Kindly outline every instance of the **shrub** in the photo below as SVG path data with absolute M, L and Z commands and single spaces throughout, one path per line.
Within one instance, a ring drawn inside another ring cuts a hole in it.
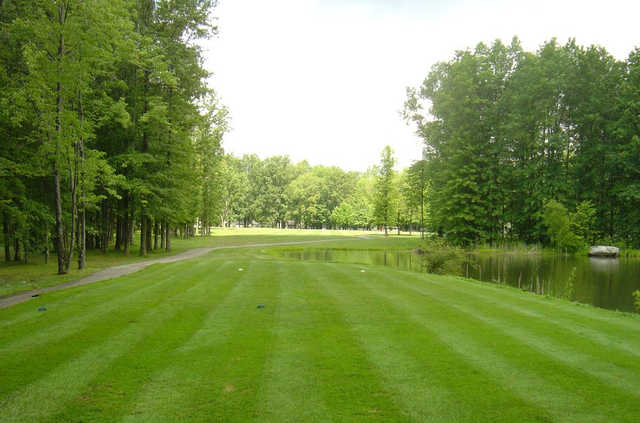
M 635 307 L 638 312 L 640 312 L 640 290 L 636 290 L 633 294 L 635 300 L 634 303 Z
M 549 237 L 556 248 L 570 252 L 575 252 L 584 246 L 584 242 L 583 238 L 572 231 L 571 227 L 570 218 L 566 208 L 560 203 L 554 200 L 550 200 L 545 204 L 543 220 L 546 227 Z
M 422 267 L 424 271 L 428 273 L 462 275 L 462 266 L 464 262 L 464 252 L 458 248 L 448 245 L 443 239 L 433 239 L 425 240 L 420 248 L 422 256 Z

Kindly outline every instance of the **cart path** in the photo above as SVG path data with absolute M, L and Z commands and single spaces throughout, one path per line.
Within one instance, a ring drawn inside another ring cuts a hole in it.
M 0 299 L 0 309 L 9 307 L 32 299 L 34 295 L 40 295 L 45 293 L 88 284 L 101 281 L 115 278 L 136 272 L 154 264 L 161 263 L 169 263 L 198 257 L 215 250 L 248 248 L 280 246 L 319 243 L 344 240 L 346 238 L 332 238 L 331 239 L 300 241 L 296 241 L 277 243 L 262 243 L 199 248 L 192 249 L 175 255 L 110 267 L 103 269 L 83 278 L 58 285 L 35 290 L 27 291 L 23 292 Z M 363 237 L 347 238 L 349 240 L 367 239 Z

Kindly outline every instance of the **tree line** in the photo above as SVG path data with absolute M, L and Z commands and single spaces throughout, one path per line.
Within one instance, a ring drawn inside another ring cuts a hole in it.
M 601 46 L 580 47 L 573 39 L 561 46 L 554 40 L 545 43 L 534 53 L 524 51 L 515 37 L 509 46 L 497 40 L 490 46 L 480 43 L 474 50 L 458 51 L 451 60 L 435 64 L 421 86 L 407 89 L 404 118 L 416 125 L 418 135 L 424 140 L 427 178 L 430 186 L 428 197 L 430 227 L 455 243 L 465 245 L 480 243 L 502 244 L 511 241 L 558 244 L 561 238 L 567 244 L 603 242 L 640 247 L 640 49 L 636 49 L 623 61 L 617 60 Z M 566 229 L 549 231 L 550 223 L 562 216 Z
M 229 226 L 233 225 L 248 226 L 256 225 L 283 228 L 305 228 L 370 229 L 376 227 L 395 227 L 407 230 L 420 230 L 424 221 L 427 185 L 424 170 L 424 162 L 420 161 L 398 173 L 394 169 L 395 160 L 391 148 L 387 147 L 382 151 L 380 164 L 372 166 L 365 172 L 346 171 L 334 166 L 312 166 L 306 161 L 293 163 L 288 156 L 273 156 L 262 160 L 254 154 L 237 157 L 228 154 L 223 157 L 214 173 L 212 184 L 217 190 L 209 214 L 212 218 L 201 222 L 203 234 L 213 225 Z
M 79 269 L 85 266 L 87 248 L 107 249 L 113 247 L 128 255 L 134 242 L 134 233 L 139 232 L 138 249 L 143 256 L 151 249 L 170 249 L 171 236 L 178 231 L 190 234 L 197 219 L 204 219 L 212 189 L 206 176 L 222 157 L 221 138 L 226 129 L 227 110 L 218 104 L 214 94 L 206 85 L 207 74 L 198 41 L 215 33 L 211 15 L 215 0 L 2 0 L 0 6 L 0 201 L 5 260 L 27 260 L 30 255 L 44 253 L 47 260 L 51 249 L 56 254 L 59 274 L 67 272 L 72 262 L 77 259 Z

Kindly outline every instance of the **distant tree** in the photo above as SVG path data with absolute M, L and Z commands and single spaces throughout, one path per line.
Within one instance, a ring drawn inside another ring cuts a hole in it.
M 393 182 L 394 176 L 394 172 L 393 168 L 395 163 L 395 159 L 393 155 L 393 151 L 390 146 L 385 146 L 381 154 L 381 159 L 376 178 L 374 202 L 374 215 L 376 224 L 384 226 L 385 231 L 385 235 L 388 235 L 388 227 L 392 219 L 394 188 Z
M 267 158 L 258 165 L 251 181 L 252 187 L 252 195 L 253 207 L 260 223 L 274 227 L 283 227 L 285 222 L 288 201 L 288 187 L 295 176 L 295 170 L 288 156 L 275 156 Z
M 426 166 L 427 167 L 426 160 L 419 160 L 412 164 L 407 171 L 407 189 L 405 193 L 408 205 L 417 211 L 419 226 L 422 238 L 424 238 L 424 229 L 425 205 L 427 197 L 429 184 L 428 182 Z
M 351 229 L 356 227 L 354 211 L 351 205 L 348 201 L 344 201 L 332 211 L 331 218 L 332 221 L 335 226 L 340 229 Z
M 296 179 L 291 182 L 287 188 L 288 199 L 287 212 L 287 217 L 295 222 L 296 227 L 313 228 L 317 228 L 322 226 L 325 213 L 324 205 L 321 202 L 321 194 L 323 183 L 321 178 L 310 171 L 300 174 Z
M 219 166 L 220 200 L 219 198 L 220 206 L 220 222 L 223 226 L 227 226 L 234 220 L 242 221 L 246 213 L 248 198 L 247 199 L 249 189 L 247 175 L 243 172 L 240 160 L 230 155 L 226 155 L 221 161 Z
M 199 123 L 195 130 L 194 143 L 196 155 L 196 171 L 200 189 L 199 196 L 199 217 L 203 235 L 209 235 L 209 229 L 214 223 L 218 223 L 218 218 L 223 216 L 223 224 L 230 213 L 224 202 L 229 197 L 228 192 L 224 192 L 233 177 L 228 170 L 226 161 L 223 160 L 222 137 L 228 129 L 228 110 L 223 106 L 219 105 L 216 97 L 212 95 L 207 99 L 206 112 L 202 115 Z

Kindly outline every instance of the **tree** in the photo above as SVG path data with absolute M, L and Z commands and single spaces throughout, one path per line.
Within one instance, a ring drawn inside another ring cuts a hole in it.
M 579 47 L 574 39 L 561 46 L 553 38 L 534 53 L 523 52 L 516 38 L 508 47 L 497 40 L 490 47 L 480 44 L 473 50 L 458 51 L 451 61 L 436 64 L 420 87 L 407 89 L 404 116 L 407 121 L 414 123 L 425 144 L 425 167 L 429 188 L 429 219 L 432 226 L 454 243 L 465 245 L 481 242 L 500 243 L 511 240 L 530 242 L 545 242 L 549 239 L 543 216 L 546 200 L 552 197 L 572 210 L 586 200 L 594 206 L 595 214 L 590 237 L 598 236 L 640 246 L 640 206 L 638 115 L 638 98 L 640 82 L 637 50 L 624 63 L 616 60 L 600 46 Z
M 393 151 L 390 146 L 385 146 L 381 154 L 381 160 L 376 179 L 374 203 L 375 207 L 374 213 L 376 224 L 384 226 L 385 231 L 385 235 L 388 235 L 388 227 L 391 221 L 392 205 L 392 200 L 394 193 L 394 188 L 393 184 L 395 159 L 393 156 Z
M 197 178 L 200 191 L 199 218 L 203 235 L 209 236 L 210 227 L 220 219 L 223 225 L 229 221 L 232 213 L 230 204 L 231 198 L 230 190 L 235 176 L 223 156 L 222 139 L 228 128 L 228 111 L 225 107 L 218 104 L 216 97 L 213 95 L 207 98 L 206 112 L 202 115 L 202 119 L 195 131 L 194 143 L 196 152 Z
M 38 127 L 32 132 L 33 136 L 40 138 L 42 153 L 48 160 L 52 169 L 55 212 L 55 243 L 58 260 L 58 273 L 62 274 L 68 271 L 76 245 L 80 245 L 80 267 L 84 266 L 84 215 L 87 205 L 86 186 L 89 182 L 87 169 L 91 167 L 100 168 L 105 165 L 98 163 L 91 165 L 86 162 L 89 157 L 100 162 L 103 156 L 89 152 L 87 142 L 93 135 L 93 131 L 100 116 L 100 107 L 91 109 L 91 101 L 87 99 L 92 93 L 92 83 L 106 68 L 114 48 L 130 29 L 125 18 L 126 8 L 121 1 L 92 0 L 74 3 L 69 0 L 37 1 L 10 25 L 11 31 L 26 34 L 23 51 L 27 69 L 24 80 L 26 93 L 38 118 Z
M 284 227 L 288 201 L 288 195 L 287 188 L 289 184 L 295 177 L 295 171 L 288 156 L 274 156 L 266 159 L 253 169 L 250 175 L 252 190 L 251 194 L 252 202 L 252 207 L 255 211 L 256 218 L 260 223 L 274 227 Z
M 560 203 L 554 200 L 550 200 L 545 204 L 544 211 L 544 223 L 547 228 L 547 232 L 552 243 L 557 249 L 573 252 L 582 247 L 583 241 L 581 237 L 574 233 L 571 229 L 571 224 L 569 216 L 565 207 Z
M 576 211 L 570 215 L 571 230 L 580 238 L 591 243 L 595 243 L 594 223 L 595 225 L 596 210 L 594 205 L 589 201 L 583 201 L 576 206 Z
M 85 0 L 33 0 L 25 2 L 0 2 L 0 85 L 0 134 L 8 141 L 0 146 L 0 206 L 6 255 L 27 257 L 33 250 L 44 250 L 46 259 L 51 241 L 56 247 L 59 274 L 68 271 L 73 256 L 77 254 L 79 268 L 84 267 L 86 248 L 99 248 L 106 252 L 115 232 L 116 248 L 128 252 L 137 226 L 141 234 L 141 255 L 156 247 L 157 242 L 151 243 L 152 232 L 156 241 L 161 232 L 165 248 L 169 249 L 169 226 L 183 226 L 183 233 L 190 232 L 197 217 L 196 153 L 192 141 L 193 130 L 199 120 L 199 100 L 208 92 L 199 47 L 195 41 L 212 32 L 208 14 L 214 2 L 210 0 Z
M 421 233 L 421 238 L 424 238 L 425 218 L 425 210 L 426 200 L 428 196 L 428 191 L 427 164 L 426 160 L 420 160 L 413 163 L 409 168 L 407 172 L 407 189 L 405 192 L 406 200 L 409 206 L 416 210 L 419 217 L 419 229 Z

